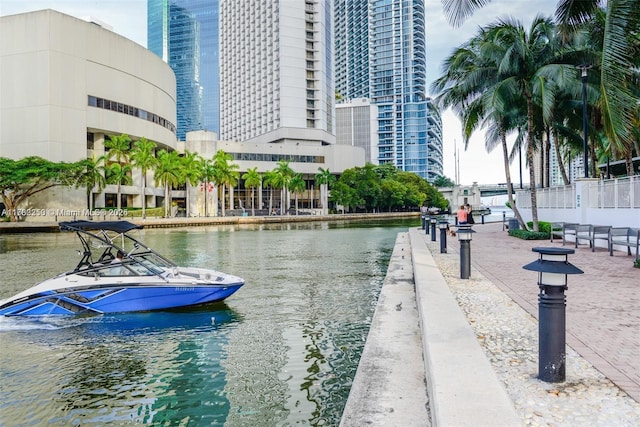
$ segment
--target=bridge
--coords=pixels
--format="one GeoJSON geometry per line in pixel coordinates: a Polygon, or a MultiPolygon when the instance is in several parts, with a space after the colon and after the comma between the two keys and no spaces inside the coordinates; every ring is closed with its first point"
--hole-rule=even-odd
{"type": "MultiPolygon", "coordinates": [[[[481,197],[487,197],[507,194],[507,183],[500,183],[498,184],[479,184],[478,187],[481,197]]],[[[514,192],[521,189],[519,185],[512,183],[512,188],[514,192]]],[[[529,183],[523,184],[522,189],[527,191],[529,188],[529,183]]]]}

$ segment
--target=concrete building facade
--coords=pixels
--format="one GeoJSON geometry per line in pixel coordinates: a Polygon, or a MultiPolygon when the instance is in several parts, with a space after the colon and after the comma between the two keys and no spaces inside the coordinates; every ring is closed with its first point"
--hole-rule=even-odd
{"type": "MultiPolygon", "coordinates": [[[[175,149],[177,145],[175,133],[176,113],[175,77],[169,66],[142,46],[97,25],[51,10],[44,10],[36,12],[0,17],[0,90],[2,107],[0,117],[0,156],[16,159],[36,155],[54,161],[75,161],[104,154],[104,140],[106,135],[128,134],[134,140],[143,136],[168,149],[175,149]]],[[[85,192],[81,189],[55,188],[41,198],[30,201],[51,208],[87,207],[85,192]]],[[[104,206],[104,194],[111,192],[109,187],[96,200],[95,207],[104,206]]]]}
{"type": "Polygon", "coordinates": [[[367,98],[353,100],[352,102],[340,103],[336,105],[336,143],[339,145],[349,145],[365,149],[365,158],[367,162],[378,165],[378,145],[377,122],[378,110],[376,104],[371,104],[367,98]]]}
{"type": "MultiPolygon", "coordinates": [[[[0,156],[15,159],[36,155],[52,161],[72,162],[105,154],[104,142],[107,137],[126,134],[134,141],[143,137],[156,143],[159,149],[182,152],[187,149],[209,160],[219,148],[231,154],[240,174],[253,166],[264,172],[274,169],[280,160],[287,160],[294,171],[302,174],[308,185],[306,206],[317,207],[319,195],[312,182],[320,167],[339,173],[348,167],[365,166],[364,150],[356,147],[341,147],[311,138],[299,138],[295,130],[290,134],[296,138],[282,138],[277,145],[257,142],[218,141],[215,132],[198,131],[186,142],[176,139],[176,79],[170,66],[152,52],[133,42],[98,25],[50,10],[0,17],[0,105],[0,156]]],[[[28,200],[24,208],[48,208],[79,211],[89,206],[85,189],[56,187],[28,200]]],[[[140,192],[141,173],[134,168],[131,173],[132,185],[122,185],[123,208],[142,207],[140,192]]],[[[148,172],[145,196],[146,207],[163,206],[165,189],[154,187],[154,172],[148,172]]],[[[115,206],[116,185],[107,185],[102,191],[94,187],[91,202],[95,208],[115,206]]],[[[185,189],[174,189],[171,196],[182,205],[188,203],[185,189]]],[[[242,194],[242,180],[236,190],[238,203],[242,194]]],[[[204,215],[204,211],[192,210],[191,215],[204,215]]]]}
{"type": "Polygon", "coordinates": [[[221,139],[267,143],[313,141],[322,144],[335,144],[335,135],[333,61],[332,2],[313,0],[257,0],[252,2],[236,1],[221,2],[220,10],[221,139]]]}

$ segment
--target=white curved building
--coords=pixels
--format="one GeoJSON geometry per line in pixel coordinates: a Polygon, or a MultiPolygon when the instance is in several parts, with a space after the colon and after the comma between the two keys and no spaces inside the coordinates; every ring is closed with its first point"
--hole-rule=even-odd
{"type": "MultiPolygon", "coordinates": [[[[134,140],[144,137],[166,147],[178,148],[175,132],[176,114],[176,85],[174,73],[169,66],[154,54],[136,43],[96,24],[72,17],[53,10],[43,10],[35,12],[0,17],[0,94],[1,98],[0,127],[0,156],[16,159],[37,155],[52,161],[74,161],[104,153],[103,143],[105,135],[127,134],[134,140]]],[[[86,207],[83,190],[55,189],[47,198],[45,207],[80,209],[86,207]]],[[[96,200],[96,206],[104,206],[104,194],[96,200]]],[[[130,206],[140,206],[140,200],[132,200],[130,206]]]]}

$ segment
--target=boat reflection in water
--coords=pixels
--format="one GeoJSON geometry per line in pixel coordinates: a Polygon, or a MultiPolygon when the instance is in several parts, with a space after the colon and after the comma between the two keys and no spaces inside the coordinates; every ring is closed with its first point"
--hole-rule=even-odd
{"type": "Polygon", "coordinates": [[[221,365],[226,357],[225,347],[235,324],[240,321],[240,316],[223,303],[216,303],[194,309],[94,316],[45,316],[37,318],[11,317],[0,320],[0,332],[29,330],[28,334],[11,334],[14,339],[5,343],[3,366],[19,366],[19,351],[46,355],[45,363],[31,367],[30,384],[23,383],[23,389],[3,389],[3,400],[14,403],[1,411],[0,423],[19,420],[26,425],[37,425],[44,419],[51,425],[162,424],[171,420],[189,420],[189,425],[223,425],[229,411],[230,405],[224,392],[226,381],[225,371],[221,365]],[[41,378],[51,378],[50,366],[56,366],[61,374],[54,375],[57,391],[52,396],[49,392],[49,385],[41,384],[41,378]],[[32,405],[15,405],[21,400],[38,403],[36,411],[32,405]]]}

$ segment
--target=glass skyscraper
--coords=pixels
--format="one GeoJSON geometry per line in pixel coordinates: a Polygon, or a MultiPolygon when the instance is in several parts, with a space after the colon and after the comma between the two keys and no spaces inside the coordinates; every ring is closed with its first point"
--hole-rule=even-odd
{"type": "Polygon", "coordinates": [[[336,91],[343,99],[368,98],[378,107],[378,164],[392,164],[402,170],[415,173],[431,182],[443,173],[441,122],[439,113],[426,96],[426,54],[424,8],[424,0],[335,0],[336,32],[336,91]]]}
{"type": "Polygon", "coordinates": [[[184,141],[186,132],[197,130],[206,130],[219,133],[220,119],[219,52],[219,26],[218,19],[219,9],[218,0],[148,0],[148,48],[170,65],[176,75],[177,97],[177,138],[184,141]]]}

